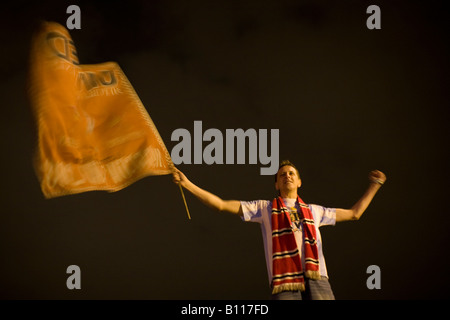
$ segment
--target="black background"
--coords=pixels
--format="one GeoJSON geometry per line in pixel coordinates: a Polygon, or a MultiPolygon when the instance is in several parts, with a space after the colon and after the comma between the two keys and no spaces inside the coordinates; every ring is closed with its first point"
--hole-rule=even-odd
{"type": "MultiPolygon", "coordinates": [[[[41,19],[66,24],[68,5],[77,3],[81,9],[81,30],[70,31],[82,64],[117,61],[143,101],[170,152],[177,142],[171,142],[171,132],[182,127],[193,133],[194,120],[203,120],[203,129],[280,129],[280,159],[288,158],[298,165],[304,183],[299,193],[305,201],[331,207],[349,208],[365,192],[369,170],[383,170],[389,178],[361,219],[321,229],[330,281],[337,299],[448,299],[448,232],[449,214],[446,203],[449,179],[448,168],[448,10],[441,1],[114,1],[94,2],[41,1],[32,3],[17,1],[1,5],[0,54],[1,144],[0,299],[269,299],[269,294],[260,225],[242,222],[239,218],[214,212],[186,192],[192,220],[188,220],[179,191],[170,176],[147,177],[117,193],[93,192],[45,200],[40,190],[31,162],[34,145],[33,120],[27,99],[26,82],[30,37],[41,19]],[[81,268],[81,291],[66,288],[66,267],[75,264],[81,268]],[[381,30],[366,29],[367,9],[372,3],[381,6],[381,30]],[[366,287],[367,267],[374,264],[381,268],[381,290],[370,290],[366,287]]],[[[259,175],[260,165],[202,165],[178,165],[193,182],[225,199],[269,199],[274,196],[273,177],[259,175]]]]}

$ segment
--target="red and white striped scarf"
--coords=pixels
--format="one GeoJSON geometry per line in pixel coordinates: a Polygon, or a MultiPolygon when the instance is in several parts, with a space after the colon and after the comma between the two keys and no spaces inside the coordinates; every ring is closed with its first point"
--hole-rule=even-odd
{"type": "Polygon", "coordinates": [[[305,271],[303,271],[298,247],[291,226],[291,221],[288,210],[281,197],[275,198],[272,204],[272,214],[271,218],[272,222],[273,266],[273,278],[272,282],[273,294],[279,293],[285,291],[305,291],[304,276],[313,279],[320,279],[318,253],[315,227],[312,213],[307,205],[297,195],[297,200],[301,209],[300,216],[300,220],[303,226],[304,248],[305,256],[305,271]]]}

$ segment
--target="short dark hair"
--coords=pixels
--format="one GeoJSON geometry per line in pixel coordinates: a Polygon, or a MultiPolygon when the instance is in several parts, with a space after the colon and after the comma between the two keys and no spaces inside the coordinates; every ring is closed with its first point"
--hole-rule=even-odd
{"type": "Polygon", "coordinates": [[[298,177],[300,178],[300,175],[298,170],[294,164],[289,160],[282,160],[279,165],[279,167],[277,173],[275,175],[275,183],[277,180],[277,176],[280,169],[285,166],[290,166],[294,168],[296,172],[298,177]]]}

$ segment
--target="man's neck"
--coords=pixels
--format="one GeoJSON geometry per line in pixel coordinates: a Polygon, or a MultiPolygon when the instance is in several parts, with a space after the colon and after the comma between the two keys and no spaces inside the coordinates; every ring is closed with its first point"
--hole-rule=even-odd
{"type": "Polygon", "coordinates": [[[285,199],[287,198],[290,199],[297,199],[298,195],[297,194],[297,190],[292,190],[290,191],[286,191],[280,192],[281,197],[285,199]]]}

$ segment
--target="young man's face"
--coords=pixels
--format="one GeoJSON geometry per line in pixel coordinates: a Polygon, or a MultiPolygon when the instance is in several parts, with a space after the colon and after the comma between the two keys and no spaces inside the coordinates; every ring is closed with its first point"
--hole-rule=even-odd
{"type": "Polygon", "coordinates": [[[296,170],[293,166],[286,165],[279,169],[277,173],[277,180],[275,184],[275,186],[276,190],[283,191],[295,190],[301,186],[301,180],[298,175],[296,170]]]}

